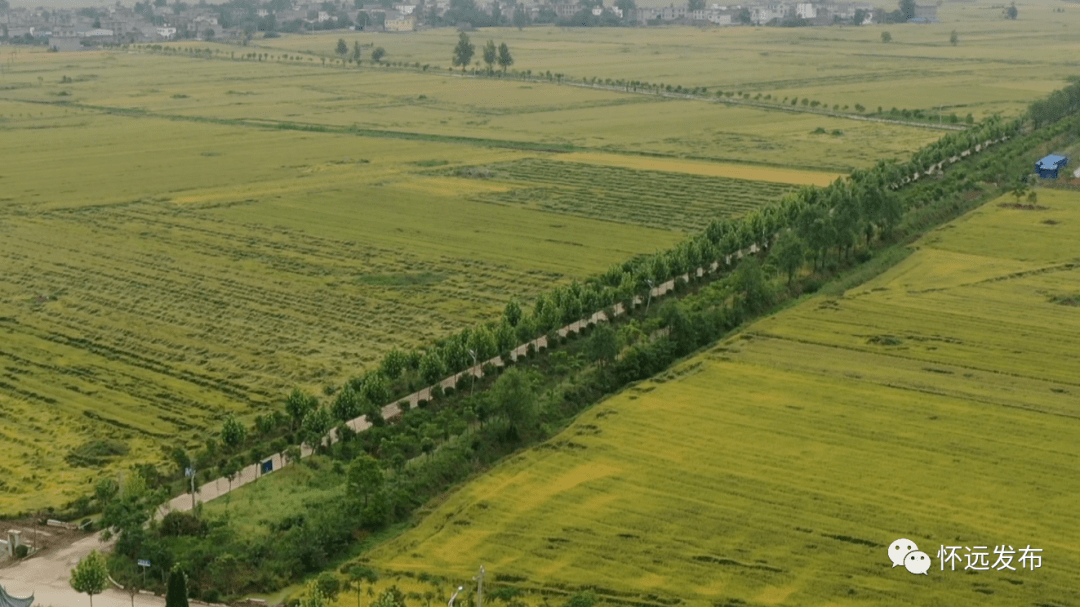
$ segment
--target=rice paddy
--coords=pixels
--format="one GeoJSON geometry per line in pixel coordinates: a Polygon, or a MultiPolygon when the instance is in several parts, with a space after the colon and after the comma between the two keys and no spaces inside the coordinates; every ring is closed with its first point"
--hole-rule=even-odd
{"type": "Polygon", "coordinates": [[[597,405],[544,445],[519,455],[454,493],[412,530],[371,552],[374,563],[390,571],[449,575],[465,581],[482,562],[488,571],[528,590],[564,595],[590,588],[611,601],[663,605],[957,605],[1073,604],[1079,599],[1073,573],[1080,564],[1080,536],[1071,520],[1078,487],[1070,480],[1080,460],[1076,403],[1080,325],[1073,297],[1080,292],[1080,262],[1072,245],[1080,234],[1080,194],[1039,189],[1040,211],[1011,210],[992,203],[923,237],[904,261],[873,280],[836,297],[819,296],[755,323],[736,336],[597,405]],[[888,546],[900,537],[911,539],[933,560],[927,577],[890,566],[888,546]],[[992,568],[964,570],[977,546],[988,546],[992,568]],[[1042,549],[1039,569],[1017,560],[1026,547],[1042,549]],[[995,561],[997,547],[1016,549],[1011,571],[995,561]],[[959,563],[944,564],[937,555],[942,546],[959,546],[959,563]]]}

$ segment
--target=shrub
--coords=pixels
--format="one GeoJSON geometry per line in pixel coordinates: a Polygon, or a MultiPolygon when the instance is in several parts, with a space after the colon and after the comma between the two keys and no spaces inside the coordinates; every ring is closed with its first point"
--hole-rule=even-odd
{"type": "Polygon", "coordinates": [[[15,550],[15,554],[16,558],[20,559],[28,557],[29,552],[29,547],[26,545],[18,545],[15,550]]]}
{"type": "Polygon", "coordinates": [[[436,385],[432,387],[430,392],[432,400],[436,400],[444,395],[444,391],[442,385],[436,385]]]}
{"type": "Polygon", "coordinates": [[[444,396],[448,397],[453,395],[455,391],[455,387],[453,386],[447,386],[443,391],[444,396]]]}

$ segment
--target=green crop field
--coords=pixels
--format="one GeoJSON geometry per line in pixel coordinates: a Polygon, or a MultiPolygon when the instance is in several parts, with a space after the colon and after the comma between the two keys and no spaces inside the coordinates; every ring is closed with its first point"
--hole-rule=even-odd
{"type": "Polygon", "coordinates": [[[601,402],[555,438],[500,465],[440,503],[417,527],[371,552],[373,563],[390,571],[447,575],[466,581],[482,562],[491,575],[530,589],[569,593],[591,586],[601,595],[642,604],[733,605],[1068,605],[1080,601],[1074,573],[1080,566],[1080,533],[1074,523],[1080,416],[1077,406],[1080,338],[1080,262],[1074,244],[1080,236],[1080,193],[1038,190],[1040,210],[1015,210],[992,203],[921,238],[908,258],[880,276],[837,297],[816,296],[752,326],[672,370],[601,402]],[[913,540],[934,561],[926,578],[892,567],[886,552],[891,542],[901,537],[913,540]],[[1007,571],[992,553],[997,546],[1042,549],[1041,568],[1023,568],[1017,551],[1007,571]],[[963,570],[977,546],[988,546],[990,570],[963,570]],[[941,546],[961,546],[955,572],[936,557],[941,546]]]}

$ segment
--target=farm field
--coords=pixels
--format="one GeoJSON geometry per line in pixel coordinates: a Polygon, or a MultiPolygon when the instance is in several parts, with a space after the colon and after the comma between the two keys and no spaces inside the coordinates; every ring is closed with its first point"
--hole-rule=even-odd
{"type": "MultiPolygon", "coordinates": [[[[803,181],[812,184],[836,175],[749,165],[745,179],[703,173],[701,160],[682,173],[679,158],[669,158],[650,170],[562,160],[546,147],[565,141],[555,116],[583,109],[636,107],[620,94],[541,85],[529,90],[507,83],[407,74],[341,71],[319,67],[118,53],[57,54],[20,51],[0,94],[0,325],[0,438],[10,447],[0,454],[0,514],[65,503],[103,473],[140,461],[161,460],[163,446],[199,446],[229,412],[248,420],[280,403],[297,384],[314,393],[367,371],[390,349],[418,347],[497,314],[513,295],[525,301],[557,284],[595,274],[640,253],[667,248],[712,217],[739,215],[803,181]],[[509,133],[481,125],[436,128],[442,115],[471,116],[468,88],[494,87],[493,92],[522,92],[500,102],[507,120],[520,109],[522,127],[509,133]],[[423,95],[418,83],[446,81],[449,100],[428,119],[398,100],[423,95]],[[527,204],[502,199],[517,190],[548,187],[559,197],[527,204]],[[487,167],[536,167],[502,179],[484,179],[457,174],[487,167]],[[554,117],[549,125],[531,120],[529,107],[554,117]],[[396,114],[400,123],[365,117],[369,111],[396,114]],[[573,168],[572,178],[552,170],[552,164],[573,168]],[[353,88],[370,75],[367,93],[353,88]],[[643,177],[655,181],[647,193],[641,189],[643,177]]],[[[678,130],[662,133],[676,154],[678,130]]],[[[655,132],[626,144],[650,146],[655,132]]],[[[590,139],[570,141],[589,151],[590,139]]]]}
{"type": "Polygon", "coordinates": [[[925,236],[902,263],[839,297],[816,296],[760,322],[671,370],[600,403],[547,443],[518,455],[448,497],[414,529],[370,552],[373,563],[389,571],[448,575],[467,581],[482,562],[490,574],[529,589],[571,593],[591,585],[601,594],[636,603],[702,605],[961,605],[1075,604],[1080,598],[1073,576],[1080,564],[1080,534],[1072,523],[1080,423],[1076,402],[1080,362],[1068,354],[1080,348],[1080,317],[1075,306],[1080,287],[1080,261],[1073,245],[1080,234],[1080,193],[1039,189],[1040,211],[1013,210],[991,203],[925,236]],[[996,546],[1042,548],[1040,569],[1023,568],[1014,557],[1012,570],[963,571],[970,549],[986,545],[994,568],[996,546]],[[913,540],[934,562],[926,578],[890,567],[888,544],[901,537],[913,540]],[[962,546],[956,572],[936,558],[940,546],[962,546]]]}
{"type": "Polygon", "coordinates": [[[2,96],[29,104],[0,114],[3,119],[34,110],[43,103],[63,103],[68,110],[123,111],[146,117],[276,128],[316,128],[431,141],[465,139],[482,145],[492,141],[519,148],[572,146],[587,151],[658,155],[725,162],[755,163],[836,174],[870,166],[883,158],[905,158],[913,150],[941,136],[941,131],[794,113],[725,106],[711,102],[655,97],[545,83],[487,79],[368,68],[324,67],[318,62],[293,61],[298,55],[268,53],[268,61],[232,61],[224,58],[245,53],[245,47],[177,42],[179,48],[210,48],[221,52],[216,60],[146,54],[82,54],[75,57],[59,57],[51,64],[37,57],[11,76],[19,87],[2,96]]]}
{"type": "MultiPolygon", "coordinates": [[[[1066,4],[1064,13],[1056,13],[1059,3],[1022,4],[1016,22],[1002,19],[1003,5],[986,2],[943,3],[938,9],[940,23],[805,28],[749,27],[561,28],[545,26],[485,29],[471,33],[474,43],[506,41],[515,55],[514,70],[560,73],[577,78],[640,80],[657,83],[786,97],[810,98],[826,105],[921,109],[981,118],[996,112],[1013,113],[1062,85],[1070,72],[1070,53],[1077,49],[1072,31],[1080,25],[1080,11],[1066,4]],[[881,43],[881,32],[890,31],[892,43],[881,43]],[[959,44],[949,45],[951,31],[957,31],[959,44]]],[[[384,47],[389,61],[428,64],[446,70],[458,32],[444,28],[409,34],[335,33],[255,41],[262,48],[331,56],[337,39],[384,47]]]]}

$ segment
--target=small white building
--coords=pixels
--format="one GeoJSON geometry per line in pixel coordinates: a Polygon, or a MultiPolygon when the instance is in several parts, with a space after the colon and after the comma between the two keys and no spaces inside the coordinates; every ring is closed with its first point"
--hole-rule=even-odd
{"type": "Polygon", "coordinates": [[[177,28],[169,26],[164,26],[162,27],[157,27],[155,31],[156,31],[157,36],[168,40],[172,40],[176,36],[177,32],[177,28]]]}
{"type": "Polygon", "coordinates": [[[797,17],[807,20],[816,19],[817,13],[816,7],[811,2],[798,2],[795,11],[797,17]]]}

